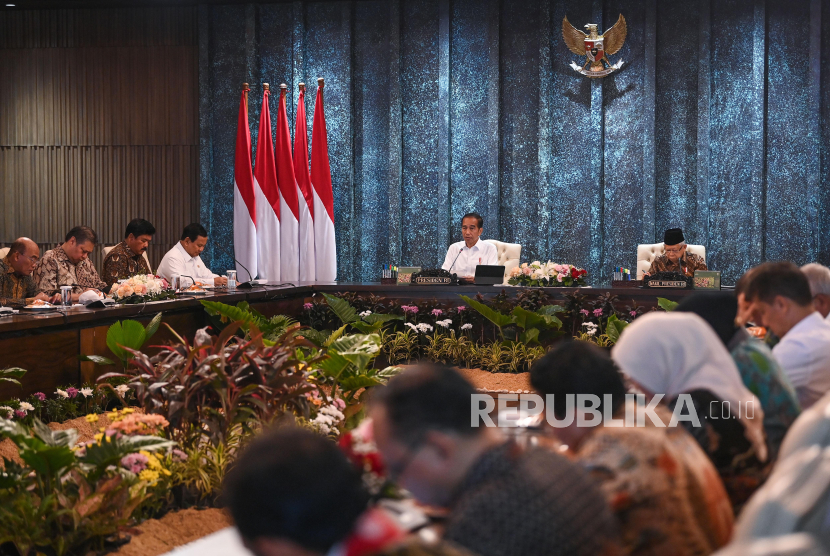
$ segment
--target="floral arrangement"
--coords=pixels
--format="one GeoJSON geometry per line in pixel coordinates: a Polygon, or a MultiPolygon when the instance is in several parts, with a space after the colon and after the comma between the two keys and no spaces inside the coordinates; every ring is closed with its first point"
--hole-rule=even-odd
{"type": "Polygon", "coordinates": [[[513,285],[540,287],[561,287],[582,286],[586,285],[587,270],[567,264],[557,264],[550,261],[546,263],[535,261],[531,263],[525,263],[511,270],[508,284],[513,285]]]}
{"type": "Polygon", "coordinates": [[[128,304],[141,303],[149,301],[156,301],[171,298],[176,293],[169,289],[166,280],[150,274],[146,275],[139,274],[132,277],[123,282],[114,285],[110,293],[118,303],[128,304]]]}

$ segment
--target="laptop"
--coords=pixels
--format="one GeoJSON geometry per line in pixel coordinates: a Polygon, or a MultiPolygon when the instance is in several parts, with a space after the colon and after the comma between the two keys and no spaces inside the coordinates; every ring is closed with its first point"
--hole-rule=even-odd
{"type": "Polygon", "coordinates": [[[502,284],[504,281],[505,265],[477,265],[475,270],[474,285],[495,285],[502,284]]]}

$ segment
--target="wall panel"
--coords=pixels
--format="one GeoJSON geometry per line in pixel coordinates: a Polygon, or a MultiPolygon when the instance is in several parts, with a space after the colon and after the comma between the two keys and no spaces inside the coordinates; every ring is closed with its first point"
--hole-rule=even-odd
{"type": "MultiPolygon", "coordinates": [[[[154,267],[177,240],[183,226],[198,218],[198,59],[195,30],[195,9],[152,9],[24,11],[0,13],[0,179],[2,183],[4,216],[0,230],[0,241],[7,244],[20,235],[30,236],[45,249],[55,246],[72,226],[86,224],[96,229],[104,246],[121,241],[127,221],[138,216],[152,221],[158,230],[148,254],[154,267]]],[[[102,258],[100,248],[92,257],[99,267],[102,258]]]]}

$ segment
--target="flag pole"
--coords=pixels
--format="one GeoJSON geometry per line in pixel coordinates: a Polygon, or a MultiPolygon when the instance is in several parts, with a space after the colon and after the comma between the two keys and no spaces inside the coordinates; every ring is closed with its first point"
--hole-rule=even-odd
{"type": "Polygon", "coordinates": [[[318,87],[320,90],[320,94],[322,95],[325,84],[324,82],[324,78],[321,77],[317,79],[318,83],[318,87]]]}

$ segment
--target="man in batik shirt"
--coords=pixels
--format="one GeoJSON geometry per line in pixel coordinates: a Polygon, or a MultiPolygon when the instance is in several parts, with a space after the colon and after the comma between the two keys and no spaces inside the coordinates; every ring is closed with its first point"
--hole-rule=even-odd
{"type": "Polygon", "coordinates": [[[92,261],[88,258],[97,243],[97,233],[87,226],[77,226],[68,232],[62,245],[45,253],[34,269],[32,277],[38,289],[50,296],[60,292],[60,287],[65,285],[72,286],[72,301],[76,303],[81,293],[88,290],[104,291],[107,287],[106,283],[99,276],[92,261]]]}
{"type": "Polygon", "coordinates": [[[133,219],[127,226],[124,240],[111,249],[104,259],[103,264],[103,279],[110,287],[119,280],[128,278],[138,274],[153,274],[144,255],[151,240],[156,231],[154,226],[145,219],[133,219]]]}
{"type": "Polygon", "coordinates": [[[22,237],[13,242],[6,257],[0,261],[0,305],[19,308],[25,306],[28,299],[37,299],[49,302],[53,299],[39,291],[31,276],[34,267],[38,260],[40,253],[39,248],[35,242],[28,238],[22,237]]]}
{"type": "Polygon", "coordinates": [[[696,270],[707,270],[707,266],[702,257],[691,253],[687,253],[687,245],[681,228],[677,228],[667,229],[664,235],[664,246],[665,254],[659,256],[655,259],[646,275],[651,275],[662,272],[674,272],[681,273],[689,277],[693,277],[696,270]]]}

